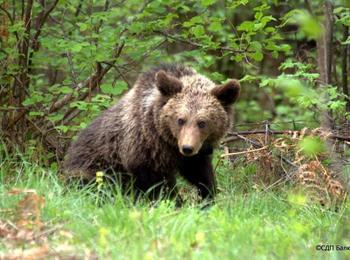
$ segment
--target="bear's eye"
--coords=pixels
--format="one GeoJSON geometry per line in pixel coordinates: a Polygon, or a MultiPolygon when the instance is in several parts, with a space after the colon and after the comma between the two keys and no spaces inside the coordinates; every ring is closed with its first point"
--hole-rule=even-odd
{"type": "Polygon", "coordinates": [[[206,122],[202,121],[199,121],[197,124],[199,128],[205,128],[206,126],[206,122]]]}
{"type": "Polygon", "coordinates": [[[181,118],[178,119],[178,124],[179,126],[183,126],[185,124],[185,120],[181,118]]]}

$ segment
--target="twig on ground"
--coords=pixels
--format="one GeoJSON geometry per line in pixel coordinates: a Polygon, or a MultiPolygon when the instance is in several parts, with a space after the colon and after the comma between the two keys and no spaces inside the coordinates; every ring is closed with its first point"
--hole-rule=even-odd
{"type": "Polygon", "coordinates": [[[253,152],[264,150],[268,148],[268,146],[266,146],[256,149],[250,150],[239,152],[235,152],[231,153],[223,154],[219,157],[223,158],[229,156],[235,155],[239,155],[253,152]]]}

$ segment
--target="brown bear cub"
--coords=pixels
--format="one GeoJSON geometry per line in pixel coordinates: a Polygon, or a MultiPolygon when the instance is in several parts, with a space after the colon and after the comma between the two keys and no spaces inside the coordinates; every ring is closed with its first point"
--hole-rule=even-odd
{"type": "Polygon", "coordinates": [[[122,182],[126,182],[132,177],[135,190],[143,192],[151,190],[152,196],[159,196],[162,189],[171,197],[177,196],[175,184],[177,172],[198,188],[199,194],[203,199],[213,199],[216,189],[215,178],[212,165],[212,152],[229,128],[231,119],[231,105],[237,100],[240,90],[240,86],[237,80],[231,80],[222,85],[217,85],[204,76],[199,74],[193,69],[180,65],[164,65],[139,76],[134,86],[117,103],[94,120],[86,129],[82,130],[77,139],[69,148],[64,167],[68,177],[79,176],[91,181],[95,176],[97,171],[102,171],[120,178],[122,182]]]}

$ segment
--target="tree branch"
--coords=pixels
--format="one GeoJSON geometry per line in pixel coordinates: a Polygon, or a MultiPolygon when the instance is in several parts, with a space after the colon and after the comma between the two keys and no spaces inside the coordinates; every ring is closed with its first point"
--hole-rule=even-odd
{"type": "Polygon", "coordinates": [[[38,50],[39,48],[39,44],[38,39],[42,31],[42,28],[46,21],[49,15],[53,10],[56,6],[58,4],[59,0],[55,0],[51,7],[49,8],[45,11],[43,10],[38,16],[36,23],[36,32],[32,40],[32,47],[34,52],[38,50]]]}
{"type": "MultiPolygon", "coordinates": [[[[110,63],[112,64],[106,66],[105,68],[97,67],[98,68],[96,72],[87,79],[84,83],[80,83],[78,86],[77,91],[78,91],[84,88],[88,88],[90,85],[92,90],[93,89],[97,87],[99,83],[107,72],[110,70],[116,61],[116,60],[121,54],[122,50],[124,46],[124,43],[122,43],[116,48],[114,56],[114,61],[110,63]]],[[[57,101],[52,104],[49,110],[49,114],[57,111],[74,99],[73,93],[68,93],[70,94],[67,94],[61,99],[57,101]]],[[[87,91],[86,93],[82,93],[78,96],[77,100],[82,100],[86,98],[87,97],[89,93],[87,91]]]]}
{"type": "MultiPolygon", "coordinates": [[[[236,136],[237,137],[239,135],[243,136],[248,135],[262,134],[275,135],[286,135],[301,134],[301,131],[284,130],[280,131],[268,130],[270,131],[262,130],[254,130],[250,131],[244,131],[232,132],[228,133],[229,137],[224,140],[224,143],[228,143],[237,140],[236,136]]],[[[333,139],[344,141],[350,141],[350,136],[345,136],[333,134],[331,134],[327,136],[328,138],[333,139]]]]}
{"type": "Polygon", "coordinates": [[[25,33],[21,43],[20,43],[18,48],[19,54],[19,59],[18,64],[21,69],[21,71],[18,78],[16,76],[13,86],[14,99],[16,100],[16,106],[21,106],[22,103],[25,97],[26,89],[29,83],[28,70],[28,58],[29,44],[31,24],[31,15],[33,3],[33,0],[28,0],[24,13],[24,19],[25,33]]]}
{"type": "MultiPolygon", "coordinates": [[[[179,37],[172,35],[163,31],[159,31],[155,30],[154,32],[161,35],[165,36],[167,38],[193,46],[199,48],[204,48],[206,47],[198,43],[179,37]]],[[[221,46],[223,47],[218,47],[217,49],[224,51],[228,51],[234,53],[246,53],[250,51],[244,50],[236,50],[229,47],[221,46]]]]}
{"type": "Polygon", "coordinates": [[[2,5],[0,5],[0,10],[4,12],[11,23],[12,26],[14,23],[13,19],[12,19],[11,15],[7,10],[2,7],[2,5]]]}

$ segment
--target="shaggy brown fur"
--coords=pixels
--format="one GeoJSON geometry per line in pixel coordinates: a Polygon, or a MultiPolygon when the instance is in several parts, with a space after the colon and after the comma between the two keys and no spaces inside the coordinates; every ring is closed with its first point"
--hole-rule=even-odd
{"type": "Polygon", "coordinates": [[[171,196],[176,194],[175,183],[176,171],[198,188],[200,195],[204,198],[212,198],[215,193],[215,180],[211,163],[212,148],[217,145],[220,138],[224,136],[230,125],[231,111],[230,105],[238,98],[240,88],[238,81],[232,80],[225,84],[218,86],[205,77],[197,73],[193,69],[180,65],[165,65],[141,75],[131,90],[123,96],[119,102],[94,120],[87,128],[83,130],[69,149],[67,158],[65,162],[65,172],[70,176],[82,176],[90,180],[94,178],[97,171],[113,170],[113,172],[128,172],[134,179],[136,188],[144,192],[153,187],[154,193],[158,195],[161,187],[166,187],[170,192],[171,196]]]}

